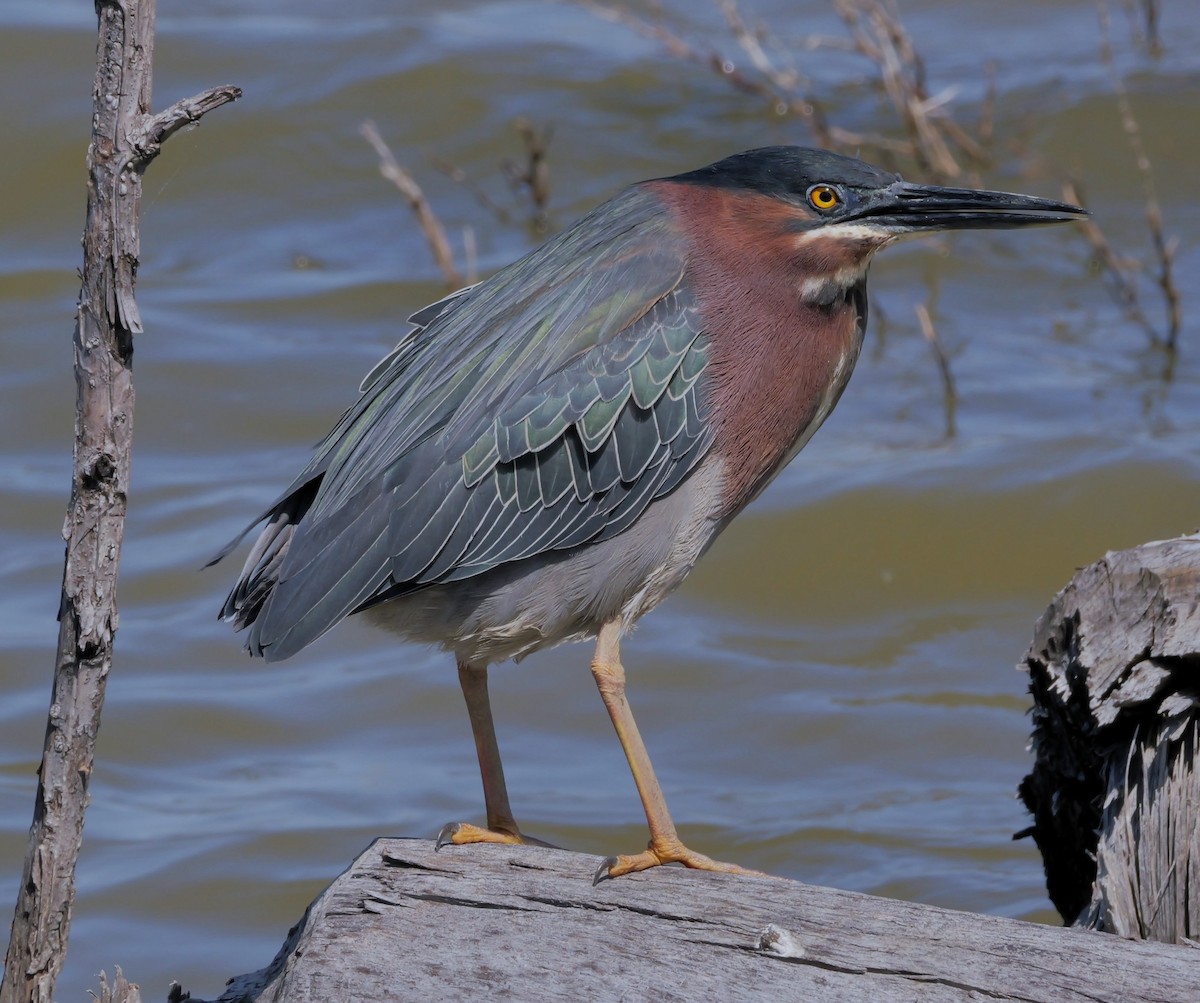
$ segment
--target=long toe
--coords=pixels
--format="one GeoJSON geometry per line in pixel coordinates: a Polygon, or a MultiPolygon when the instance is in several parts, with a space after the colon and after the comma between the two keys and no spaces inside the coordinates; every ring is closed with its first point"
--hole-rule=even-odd
{"type": "Polygon", "coordinates": [[[691,850],[677,840],[656,842],[652,840],[647,849],[639,854],[611,856],[602,861],[594,876],[593,886],[604,880],[670,863],[679,863],[689,868],[760,877],[770,876],[762,872],[746,868],[736,864],[719,861],[691,850]]]}
{"type": "Polygon", "coordinates": [[[516,830],[482,828],[466,822],[454,822],[443,826],[436,839],[435,848],[439,850],[448,845],[465,845],[473,843],[490,843],[512,845],[532,845],[550,848],[557,848],[552,844],[524,834],[516,830]]]}

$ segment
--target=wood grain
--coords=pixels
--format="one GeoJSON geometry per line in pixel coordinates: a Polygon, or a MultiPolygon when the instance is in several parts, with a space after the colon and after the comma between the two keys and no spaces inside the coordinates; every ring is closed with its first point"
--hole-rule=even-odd
{"type": "Polygon", "coordinates": [[[662,868],[591,886],[598,858],[537,847],[465,846],[435,852],[429,840],[383,839],[376,841],[310,907],[270,967],[232,980],[217,1003],[466,999],[474,995],[516,1000],[782,1000],[960,1003],[970,1000],[1134,1003],[1196,999],[1200,954],[1194,948],[1127,941],[1089,931],[1055,928],[816,887],[782,879],[754,878],[662,868]]]}
{"type": "MultiPolygon", "coordinates": [[[[1187,536],[1113,553],[1077,573],[1039,621],[1026,661],[1035,703],[1033,741],[1036,765],[1021,786],[1022,798],[1036,819],[1030,831],[1042,851],[1050,896],[1067,921],[1127,936],[1174,942],[1200,938],[1200,782],[1196,760],[1200,742],[1200,536],[1187,536]]],[[[1200,999],[1200,972],[1191,998],[1200,999]]]]}

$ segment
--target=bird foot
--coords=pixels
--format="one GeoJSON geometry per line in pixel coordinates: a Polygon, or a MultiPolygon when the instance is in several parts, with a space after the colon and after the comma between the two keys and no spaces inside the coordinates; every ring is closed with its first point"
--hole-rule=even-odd
{"type": "Polygon", "coordinates": [[[484,828],[468,823],[456,822],[446,824],[439,832],[435,844],[435,850],[439,850],[448,845],[465,845],[475,843],[490,843],[510,845],[532,845],[558,849],[552,844],[521,833],[515,826],[509,827],[484,828]]]}
{"type": "Polygon", "coordinates": [[[716,860],[691,850],[676,840],[651,840],[647,850],[637,854],[611,856],[602,861],[593,878],[594,886],[605,880],[669,863],[679,863],[689,868],[750,876],[767,877],[764,873],[733,864],[716,860]]]}

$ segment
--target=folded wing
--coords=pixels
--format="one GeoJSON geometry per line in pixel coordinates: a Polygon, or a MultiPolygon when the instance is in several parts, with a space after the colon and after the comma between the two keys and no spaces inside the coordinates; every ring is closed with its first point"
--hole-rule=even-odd
{"type": "Polygon", "coordinates": [[[635,187],[546,245],[485,281],[422,310],[412,320],[419,325],[364,381],[362,395],[318,448],[308,467],[274,506],[222,614],[240,627],[249,626],[248,648],[273,660],[292,654],[350,613],[433,583],[466,579],[511,562],[613,536],[632,524],[651,502],[676,487],[706,452],[712,439],[701,381],[709,357],[695,304],[680,285],[687,261],[651,194],[635,187]]]}

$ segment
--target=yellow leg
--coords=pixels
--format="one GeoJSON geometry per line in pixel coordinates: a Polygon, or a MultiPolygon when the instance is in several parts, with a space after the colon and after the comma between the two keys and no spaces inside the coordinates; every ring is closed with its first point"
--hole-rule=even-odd
{"type": "Polygon", "coordinates": [[[481,842],[517,844],[551,845],[521,834],[512,816],[490,705],[487,677],[487,667],[458,663],[458,671],[460,684],[464,695],[478,756],[486,810],[487,829],[467,823],[448,823],[439,833],[436,844],[437,848],[452,843],[458,845],[481,842]]]}
{"type": "Polygon", "coordinates": [[[672,862],[699,869],[761,876],[761,872],[753,871],[734,864],[717,861],[689,849],[679,839],[662,791],[625,695],[625,673],[619,657],[620,620],[605,625],[600,632],[592,664],[592,672],[630,766],[648,822],[650,839],[647,850],[637,854],[610,857],[603,861],[595,875],[594,885],[602,880],[672,862]]]}

